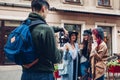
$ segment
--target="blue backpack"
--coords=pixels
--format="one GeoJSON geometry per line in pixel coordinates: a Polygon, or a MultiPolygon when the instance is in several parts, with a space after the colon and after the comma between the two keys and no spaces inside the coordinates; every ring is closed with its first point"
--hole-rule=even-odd
{"type": "Polygon", "coordinates": [[[36,52],[35,53],[35,48],[33,43],[31,34],[30,30],[34,28],[34,27],[39,24],[43,24],[45,23],[39,20],[33,21],[32,21],[28,19],[26,20],[18,27],[13,30],[8,37],[8,39],[4,47],[4,50],[5,54],[9,60],[13,61],[14,62],[19,65],[23,65],[32,63],[34,61],[38,58],[36,52]]]}

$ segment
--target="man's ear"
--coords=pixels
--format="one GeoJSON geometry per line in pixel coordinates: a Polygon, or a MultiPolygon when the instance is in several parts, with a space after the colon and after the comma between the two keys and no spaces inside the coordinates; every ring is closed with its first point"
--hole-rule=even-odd
{"type": "Polygon", "coordinates": [[[44,14],[45,10],[45,6],[42,6],[41,10],[44,14]]]}

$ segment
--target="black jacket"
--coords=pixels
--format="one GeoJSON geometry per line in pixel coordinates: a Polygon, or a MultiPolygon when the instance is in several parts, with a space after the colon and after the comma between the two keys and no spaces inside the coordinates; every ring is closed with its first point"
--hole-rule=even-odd
{"type": "Polygon", "coordinates": [[[39,62],[33,66],[31,68],[27,69],[23,67],[23,71],[32,72],[53,72],[54,70],[54,64],[60,62],[62,58],[62,51],[58,50],[56,46],[56,42],[54,32],[62,31],[64,29],[56,27],[52,27],[48,26],[46,22],[39,14],[35,13],[30,13],[29,15],[29,19],[33,21],[35,20],[39,20],[38,19],[44,22],[46,24],[40,24],[34,27],[34,28],[31,33],[32,34],[33,42],[35,46],[36,50],[37,53],[39,58],[39,62]]]}

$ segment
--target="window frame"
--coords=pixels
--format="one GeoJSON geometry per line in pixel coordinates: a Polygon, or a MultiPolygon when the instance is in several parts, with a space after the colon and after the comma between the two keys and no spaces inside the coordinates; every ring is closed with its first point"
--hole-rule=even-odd
{"type": "Polygon", "coordinates": [[[104,39],[106,39],[105,42],[107,46],[109,55],[112,55],[113,54],[113,49],[112,49],[113,44],[112,43],[113,42],[113,39],[112,39],[113,38],[113,35],[112,35],[113,33],[112,33],[113,27],[112,26],[103,26],[103,25],[98,25],[97,27],[102,27],[104,32],[104,39]],[[106,31],[108,30],[109,32],[106,31]],[[109,30],[108,29],[109,29],[109,30]],[[110,34],[111,33],[111,34],[110,34]]]}
{"type": "Polygon", "coordinates": [[[102,1],[102,4],[99,4],[98,0],[97,1],[97,5],[99,6],[110,7],[111,7],[111,0],[109,0],[108,5],[106,5],[104,0],[99,0],[102,1]]]}
{"type": "MultiPolygon", "coordinates": [[[[84,24],[87,24],[83,21],[78,21],[74,20],[76,21],[70,20],[61,20],[61,27],[64,27],[64,24],[69,24],[80,25],[80,29],[81,31],[79,32],[82,32],[78,35],[80,35],[80,42],[82,42],[83,38],[82,33],[83,35],[83,31],[86,29],[86,25],[84,24]]],[[[78,38],[79,38],[79,37],[78,36],[78,38]]],[[[78,43],[79,43],[79,42],[78,41],[78,43]]]]}
{"type": "Polygon", "coordinates": [[[97,28],[99,26],[107,26],[112,27],[112,47],[111,45],[112,50],[110,51],[113,53],[109,55],[114,55],[112,54],[117,52],[118,52],[118,48],[113,46],[117,46],[118,39],[117,38],[117,24],[109,23],[96,22],[95,23],[95,28],[97,28]],[[114,41],[115,40],[117,41],[114,41]]]}
{"type": "Polygon", "coordinates": [[[71,0],[66,1],[68,0],[64,0],[65,2],[74,3],[80,3],[82,1],[80,0],[75,0],[77,1],[71,0]]]}
{"type": "Polygon", "coordinates": [[[61,1],[65,4],[71,4],[75,5],[73,4],[77,5],[81,5],[82,7],[83,3],[83,0],[79,0],[78,2],[74,1],[76,2],[72,1],[69,1],[63,0],[61,1]]]}

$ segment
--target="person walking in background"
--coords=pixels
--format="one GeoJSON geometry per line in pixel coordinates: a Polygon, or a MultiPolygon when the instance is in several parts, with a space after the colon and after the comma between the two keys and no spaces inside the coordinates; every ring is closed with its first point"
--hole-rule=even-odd
{"type": "Polygon", "coordinates": [[[77,80],[78,74],[78,51],[79,53],[78,43],[76,43],[77,39],[78,32],[70,31],[69,32],[69,42],[64,44],[64,51],[63,60],[64,68],[62,72],[60,71],[59,71],[61,76],[61,80],[77,80]]]}
{"type": "Polygon", "coordinates": [[[108,51],[108,49],[106,43],[104,41],[104,36],[103,29],[100,27],[93,29],[92,32],[93,41],[92,48],[90,56],[91,61],[92,75],[92,79],[95,80],[104,80],[104,75],[106,66],[105,62],[107,61],[108,51]]]}
{"type": "Polygon", "coordinates": [[[22,66],[23,70],[22,73],[21,80],[53,80],[54,78],[53,79],[54,64],[60,62],[62,58],[62,54],[63,55],[61,50],[58,50],[57,46],[56,48],[56,43],[55,39],[54,30],[55,32],[60,31],[65,31],[66,34],[68,32],[63,28],[57,28],[53,27],[53,28],[48,25],[45,20],[46,17],[48,12],[49,7],[49,3],[45,0],[32,0],[31,4],[32,10],[33,11],[29,14],[28,18],[30,21],[34,21],[38,20],[43,23],[41,24],[39,24],[35,26],[34,27],[31,31],[32,39],[33,39],[33,43],[35,47],[35,51],[38,56],[38,62],[31,67],[29,68],[28,69],[29,65],[24,65],[22,66]]]}
{"type": "Polygon", "coordinates": [[[80,71],[81,79],[84,80],[88,80],[88,76],[89,76],[88,72],[88,68],[90,68],[90,63],[89,58],[91,50],[92,38],[92,34],[91,29],[87,30],[84,30],[83,37],[83,42],[79,45],[81,46],[80,49],[81,52],[80,57],[80,71]]]}

